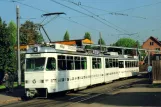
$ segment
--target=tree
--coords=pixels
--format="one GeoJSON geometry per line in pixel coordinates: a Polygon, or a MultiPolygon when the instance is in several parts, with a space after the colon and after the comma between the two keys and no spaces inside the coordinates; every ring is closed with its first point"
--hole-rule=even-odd
{"type": "Polygon", "coordinates": [[[15,23],[12,21],[11,21],[8,26],[9,31],[11,39],[11,42],[14,46],[16,43],[16,32],[17,28],[15,23]]]}
{"type": "Polygon", "coordinates": [[[12,67],[12,70],[10,71],[16,71],[16,54],[14,48],[16,44],[16,37],[17,37],[16,33],[17,29],[16,24],[12,21],[11,21],[8,26],[9,38],[10,43],[10,47],[11,53],[9,54],[10,56],[10,61],[12,62],[10,66],[12,67]]]}
{"type": "MultiPolygon", "coordinates": [[[[3,76],[4,72],[13,71],[15,71],[16,68],[15,65],[16,67],[15,62],[15,56],[14,56],[15,54],[13,42],[14,41],[13,38],[14,40],[12,33],[13,35],[12,29],[11,31],[11,26],[9,25],[8,27],[7,25],[4,20],[3,22],[1,18],[0,19],[0,37],[1,35],[0,42],[0,51],[1,49],[0,54],[0,72],[1,70],[0,74],[1,72],[0,76],[3,76]]],[[[3,78],[1,77],[0,77],[1,80],[3,78]]]]}
{"type": "MultiPolygon", "coordinates": [[[[89,32],[85,32],[84,39],[88,39],[91,40],[91,36],[89,32]]],[[[92,47],[88,45],[84,47],[86,48],[84,49],[91,49],[92,47]]]]}
{"type": "Polygon", "coordinates": [[[88,39],[91,40],[91,36],[89,32],[85,32],[85,34],[84,39],[88,39]]]}
{"type": "MultiPolygon", "coordinates": [[[[123,38],[119,39],[115,44],[114,42],[113,46],[118,46],[127,47],[136,48],[140,47],[139,44],[139,42],[134,40],[130,38],[123,38]]],[[[125,53],[130,54],[134,54],[134,51],[130,50],[126,50],[125,53]]]]}
{"type": "Polygon", "coordinates": [[[137,43],[136,41],[130,38],[120,38],[117,42],[112,45],[116,46],[129,47],[136,47],[137,43]]]}
{"type": "Polygon", "coordinates": [[[106,45],[105,41],[104,41],[101,37],[98,41],[99,46],[101,44],[102,45],[106,45]]]}
{"type": "Polygon", "coordinates": [[[65,41],[69,41],[69,35],[68,31],[66,31],[64,37],[63,41],[64,40],[65,41]]]}
{"type": "Polygon", "coordinates": [[[42,36],[38,31],[38,26],[35,25],[37,24],[35,24],[31,21],[26,21],[25,23],[21,25],[20,30],[20,43],[23,44],[34,44],[43,42],[43,37],[42,36]]]}

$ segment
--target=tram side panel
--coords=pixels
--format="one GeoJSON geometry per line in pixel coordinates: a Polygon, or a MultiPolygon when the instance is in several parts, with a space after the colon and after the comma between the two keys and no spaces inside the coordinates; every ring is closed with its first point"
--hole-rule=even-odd
{"type": "Polygon", "coordinates": [[[119,78],[123,78],[126,77],[126,73],[125,72],[126,70],[125,65],[125,61],[123,60],[119,60],[119,78]]]}
{"type": "Polygon", "coordinates": [[[107,57],[106,56],[104,60],[105,64],[105,82],[110,82],[119,78],[118,72],[118,68],[115,66],[117,66],[116,62],[117,60],[113,58],[107,57]]]}
{"type": "Polygon", "coordinates": [[[104,70],[103,66],[104,68],[103,63],[103,57],[91,57],[91,66],[92,64],[91,69],[91,85],[102,83],[104,82],[104,70]]]}
{"type": "MultiPolygon", "coordinates": [[[[66,70],[62,71],[59,70],[60,73],[57,73],[60,75],[58,76],[60,81],[65,81],[63,82],[59,82],[58,87],[61,87],[57,90],[61,91],[64,90],[77,89],[79,88],[88,86],[90,83],[90,72],[88,72],[89,70],[88,63],[87,65],[88,58],[84,56],[70,55],[65,55],[66,63],[64,68],[64,66],[62,67],[58,64],[61,68],[66,70]]],[[[61,65],[61,60],[60,63],[61,65]]],[[[60,69],[59,67],[58,68],[60,69]]]]}

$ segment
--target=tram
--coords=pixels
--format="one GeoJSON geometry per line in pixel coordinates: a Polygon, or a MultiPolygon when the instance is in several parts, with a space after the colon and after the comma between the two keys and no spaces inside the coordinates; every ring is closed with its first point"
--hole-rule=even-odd
{"type": "Polygon", "coordinates": [[[114,52],[107,52],[103,54],[98,52],[99,51],[93,51],[93,53],[87,52],[80,52],[80,49],[73,46],[66,45],[60,44],[52,44],[48,46],[35,46],[27,50],[25,57],[25,73],[24,71],[25,79],[25,88],[26,96],[29,97],[33,97],[36,95],[45,96],[46,98],[49,93],[55,93],[63,91],[72,90],[77,90],[85,88],[96,84],[105,83],[111,82],[120,78],[133,76],[138,74],[137,73],[139,72],[138,63],[138,58],[136,57],[131,58],[119,57],[118,53],[114,52]]]}

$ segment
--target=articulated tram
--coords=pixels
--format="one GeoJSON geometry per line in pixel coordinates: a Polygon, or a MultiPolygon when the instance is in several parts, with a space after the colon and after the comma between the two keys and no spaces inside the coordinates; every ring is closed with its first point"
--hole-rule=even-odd
{"type": "Polygon", "coordinates": [[[83,52],[77,52],[77,48],[73,46],[69,46],[60,44],[54,44],[50,46],[36,46],[27,50],[25,57],[25,85],[26,95],[29,97],[33,97],[33,96],[42,94],[42,95],[47,97],[48,93],[55,93],[63,91],[72,90],[76,90],[83,89],[89,86],[102,83],[106,83],[111,82],[118,79],[132,76],[137,75],[139,71],[138,64],[138,59],[137,57],[119,56],[118,53],[114,52],[108,52],[104,54],[100,54],[97,52],[93,53],[83,52]]]}

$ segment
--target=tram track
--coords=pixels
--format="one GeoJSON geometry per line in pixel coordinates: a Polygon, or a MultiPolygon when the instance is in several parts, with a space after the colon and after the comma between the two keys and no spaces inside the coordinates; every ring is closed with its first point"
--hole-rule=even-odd
{"type": "Polygon", "coordinates": [[[72,106],[72,105],[86,101],[88,101],[90,99],[96,98],[104,94],[108,94],[114,91],[124,88],[129,87],[136,82],[141,81],[142,81],[146,78],[129,78],[131,79],[121,80],[122,81],[118,80],[113,82],[113,83],[102,85],[100,85],[96,87],[91,87],[87,89],[80,91],[79,91],[75,93],[69,93],[66,95],[62,97],[56,97],[45,99],[35,99],[28,101],[23,101],[12,104],[10,104],[2,107],[4,107],[35,107],[39,107],[37,106],[46,107],[53,107],[53,105],[57,107],[63,107],[72,106]]]}

